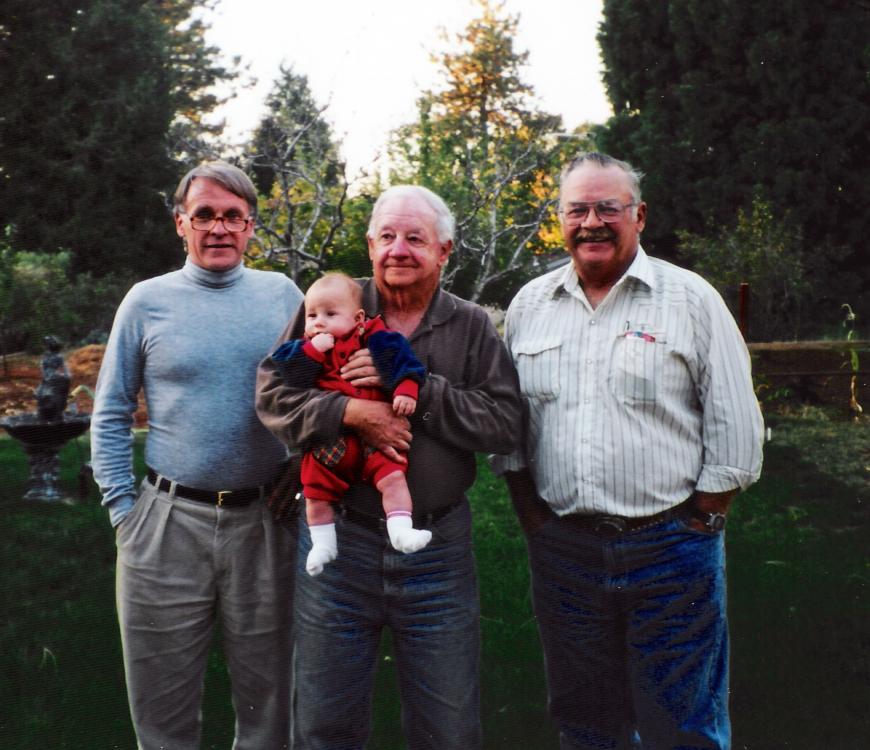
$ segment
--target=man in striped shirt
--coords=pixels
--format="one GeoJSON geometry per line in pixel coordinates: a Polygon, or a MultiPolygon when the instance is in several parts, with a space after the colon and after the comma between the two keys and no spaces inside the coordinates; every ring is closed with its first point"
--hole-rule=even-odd
{"type": "Polygon", "coordinates": [[[698,275],[646,255],[639,243],[648,210],[640,195],[640,174],[626,163],[598,153],[584,153],[563,169],[559,214],[565,245],[574,262],[527,283],[512,302],[505,323],[505,341],[516,364],[529,410],[525,449],[495,461],[495,469],[506,476],[518,517],[527,536],[535,609],[546,660],[550,712],[559,727],[562,748],[729,748],[730,739],[727,700],[727,640],[724,541],[725,517],[733,497],[760,476],[763,425],[751,380],[748,353],[736,325],[718,293],[698,275]]]}

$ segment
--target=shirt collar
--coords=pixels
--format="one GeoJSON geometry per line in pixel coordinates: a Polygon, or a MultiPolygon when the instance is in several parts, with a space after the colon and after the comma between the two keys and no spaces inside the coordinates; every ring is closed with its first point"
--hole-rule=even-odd
{"type": "Polygon", "coordinates": [[[651,289],[655,289],[656,285],[655,275],[650,259],[641,246],[638,246],[636,256],[623,276],[618,283],[622,283],[623,279],[630,277],[636,279],[651,289]]]}
{"type": "MultiPolygon", "coordinates": [[[[444,323],[453,315],[456,309],[456,303],[452,296],[445,292],[439,286],[435,292],[427,310],[422,319],[419,329],[444,323]]],[[[363,281],[363,307],[368,317],[373,317],[378,314],[383,314],[383,308],[374,279],[369,278],[363,281]]]]}
{"type": "Polygon", "coordinates": [[[204,268],[194,263],[188,256],[182,269],[182,274],[188,279],[194,283],[201,286],[213,288],[221,288],[230,286],[238,282],[244,274],[245,270],[243,263],[240,263],[232,268],[224,271],[212,271],[204,268]]]}

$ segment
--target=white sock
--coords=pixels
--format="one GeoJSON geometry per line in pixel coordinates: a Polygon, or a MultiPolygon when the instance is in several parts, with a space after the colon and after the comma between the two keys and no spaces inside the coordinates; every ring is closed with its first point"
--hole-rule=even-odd
{"type": "Polygon", "coordinates": [[[306,564],[306,570],[312,577],[322,573],[324,565],[337,558],[337,539],[334,523],[320,525],[310,526],[309,530],[312,542],[312,547],[307,557],[306,564]]]}
{"type": "Polygon", "coordinates": [[[387,516],[387,529],[392,546],[398,551],[406,553],[411,553],[423,548],[428,544],[432,536],[431,531],[414,529],[412,525],[412,520],[410,514],[400,512],[387,516]]]}

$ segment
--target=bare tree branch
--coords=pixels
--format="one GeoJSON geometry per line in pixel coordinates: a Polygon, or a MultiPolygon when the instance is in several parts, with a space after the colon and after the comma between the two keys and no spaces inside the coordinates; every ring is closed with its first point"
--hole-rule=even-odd
{"type": "Polygon", "coordinates": [[[256,225],[260,236],[259,250],[267,263],[282,266],[298,282],[307,271],[324,269],[329,248],[343,221],[343,211],[348,189],[345,164],[340,159],[323,114],[328,107],[315,105],[308,89],[306,79],[282,68],[282,75],[268,101],[270,111],[257,130],[248,159],[251,169],[258,178],[258,188],[264,196],[256,225]]]}

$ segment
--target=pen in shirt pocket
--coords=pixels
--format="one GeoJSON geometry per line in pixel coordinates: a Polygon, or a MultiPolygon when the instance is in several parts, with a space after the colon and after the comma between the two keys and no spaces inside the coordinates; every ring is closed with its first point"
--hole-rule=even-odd
{"type": "Polygon", "coordinates": [[[656,342],[656,338],[651,334],[641,331],[627,331],[622,335],[625,337],[632,337],[641,339],[645,341],[653,343],[656,342]]]}
{"type": "Polygon", "coordinates": [[[656,337],[642,329],[647,327],[643,325],[637,326],[633,329],[630,321],[626,320],[624,332],[620,334],[620,337],[641,339],[647,342],[654,343],[656,342],[656,337]]]}

